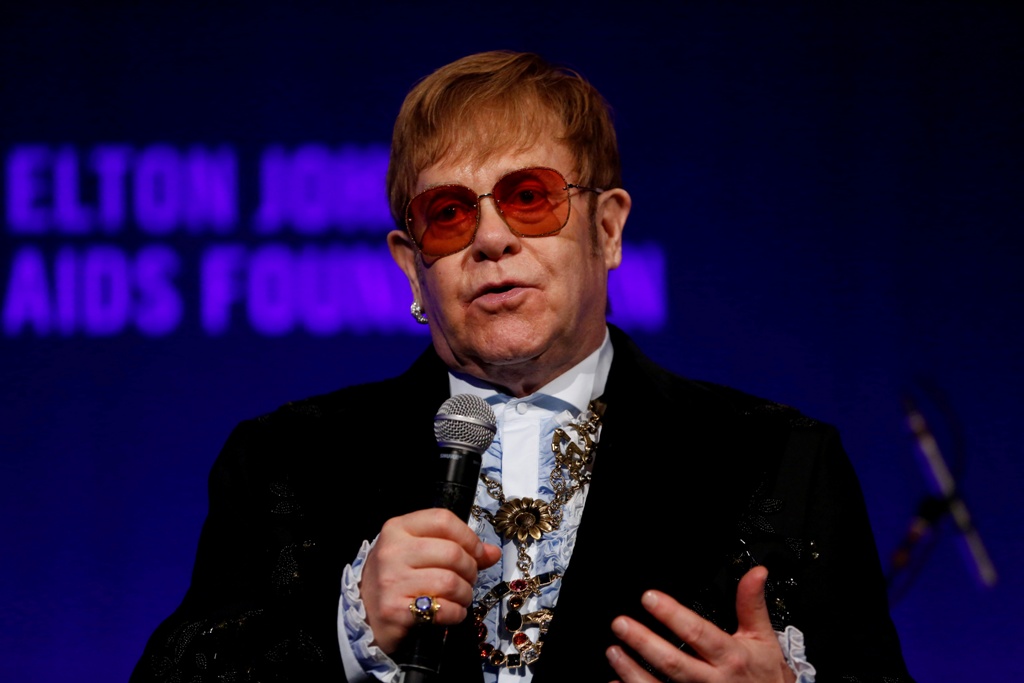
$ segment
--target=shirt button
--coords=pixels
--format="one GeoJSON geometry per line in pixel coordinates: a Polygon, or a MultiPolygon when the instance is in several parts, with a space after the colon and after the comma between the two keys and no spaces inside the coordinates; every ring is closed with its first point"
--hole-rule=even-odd
{"type": "Polygon", "coordinates": [[[523,415],[528,411],[528,404],[524,402],[519,402],[521,403],[516,404],[516,410],[518,414],[523,415]]]}

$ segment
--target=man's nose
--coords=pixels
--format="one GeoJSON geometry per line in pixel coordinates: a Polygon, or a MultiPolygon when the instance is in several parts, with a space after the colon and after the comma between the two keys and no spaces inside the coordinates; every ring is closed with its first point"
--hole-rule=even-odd
{"type": "Polygon", "coordinates": [[[501,213],[500,208],[493,196],[489,194],[478,197],[479,222],[473,246],[476,252],[487,258],[496,259],[506,253],[513,253],[519,249],[521,238],[510,229],[501,213]]]}

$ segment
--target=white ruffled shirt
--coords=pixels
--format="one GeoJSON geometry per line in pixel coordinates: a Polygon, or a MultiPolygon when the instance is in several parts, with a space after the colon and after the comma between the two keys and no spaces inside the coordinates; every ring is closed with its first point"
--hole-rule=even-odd
{"type": "MultiPolygon", "coordinates": [[[[482,397],[494,410],[498,432],[482,459],[482,472],[501,483],[506,499],[531,497],[550,501],[554,495],[548,478],[555,461],[550,446],[554,430],[571,422],[603,393],[614,353],[607,331],[601,347],[573,368],[526,398],[515,398],[498,392],[493,386],[466,375],[449,374],[450,396],[466,393],[482,397]]],[[[372,643],[374,635],[367,624],[359,590],[362,566],[372,544],[364,542],[356,559],[344,569],[338,617],[339,642],[346,676],[351,683],[379,680],[389,683],[398,680],[400,671],[396,663],[372,643]]],[[[565,505],[561,526],[528,547],[534,576],[553,570],[563,575],[570,561],[587,494],[585,486],[565,505]]],[[[502,561],[480,572],[474,590],[475,602],[498,583],[519,577],[516,546],[509,540],[500,540],[488,522],[471,518],[470,525],[483,541],[502,547],[502,561]]],[[[789,625],[784,633],[777,633],[786,660],[797,675],[797,683],[814,683],[815,670],[804,658],[803,633],[789,625]]],[[[488,642],[503,652],[515,651],[509,640],[498,640],[507,604],[504,600],[487,614],[488,642]]],[[[528,666],[484,670],[485,683],[529,683],[533,674],[528,666]]],[[[520,611],[524,614],[542,607],[555,607],[561,581],[555,581],[527,600],[520,611]]],[[[475,504],[494,513],[498,505],[481,482],[477,489],[475,504]]]]}

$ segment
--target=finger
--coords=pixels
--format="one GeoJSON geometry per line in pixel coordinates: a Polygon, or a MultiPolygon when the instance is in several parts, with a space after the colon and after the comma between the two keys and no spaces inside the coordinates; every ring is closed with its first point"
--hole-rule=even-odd
{"type": "Polygon", "coordinates": [[[493,565],[499,561],[502,556],[502,552],[501,548],[495,545],[484,543],[482,557],[477,558],[477,565],[478,569],[484,569],[493,565]]]}
{"type": "Polygon", "coordinates": [[[709,663],[716,664],[728,656],[733,645],[730,635],[660,591],[650,590],[643,594],[641,602],[645,609],[667,627],[702,658],[709,663]]]}
{"type": "MultiPolygon", "coordinates": [[[[676,681],[701,680],[709,680],[714,673],[713,669],[708,663],[684,653],[674,644],[670,643],[640,623],[628,617],[621,616],[612,621],[612,630],[623,642],[634,650],[648,663],[663,674],[676,681]]],[[[616,667],[616,673],[625,674],[616,667]]],[[[647,680],[642,677],[634,680],[647,680]]]]}
{"type": "MultiPolygon", "coordinates": [[[[406,528],[396,525],[380,535],[370,552],[367,564],[377,566],[376,572],[382,580],[386,581],[402,574],[407,570],[429,567],[444,568],[455,572],[467,581],[475,582],[479,561],[460,544],[447,538],[411,535],[406,528]]],[[[481,543],[481,553],[485,558],[488,552],[481,543]]]]}
{"type": "Polygon", "coordinates": [[[738,632],[766,635],[773,632],[772,626],[765,599],[765,586],[768,574],[767,568],[759,566],[751,569],[741,579],[737,589],[736,608],[738,623],[738,632]]]}
{"type": "MultiPolygon", "coordinates": [[[[383,609],[377,624],[371,624],[375,638],[385,651],[388,651],[380,641],[385,637],[389,646],[396,646],[412,627],[424,621],[411,609],[418,597],[432,597],[428,592],[414,597],[397,596],[394,600],[388,600],[388,605],[383,609]]],[[[441,625],[454,625],[462,622],[468,613],[467,609],[460,604],[441,597],[434,597],[439,609],[433,613],[429,622],[441,625]]]]}
{"type": "Polygon", "coordinates": [[[612,667],[620,678],[622,683],[657,683],[657,679],[652,676],[628,655],[618,646],[611,646],[606,651],[606,657],[612,667]]]}
{"type": "Polygon", "coordinates": [[[447,570],[432,568],[413,571],[405,576],[400,583],[395,586],[391,594],[396,596],[400,600],[404,600],[406,605],[416,597],[426,595],[444,599],[465,607],[471,604],[473,597],[473,584],[466,581],[457,575],[447,570]]]}
{"type": "Polygon", "coordinates": [[[382,529],[382,535],[401,534],[425,538],[444,538],[459,544],[474,558],[479,558],[484,554],[483,543],[464,521],[455,516],[451,511],[441,508],[431,508],[410,513],[387,521],[382,529]]]}
{"type": "MultiPolygon", "coordinates": [[[[439,609],[432,615],[431,623],[442,625],[455,625],[460,623],[467,617],[468,609],[459,602],[454,602],[442,597],[434,597],[439,609]]],[[[410,607],[419,596],[410,599],[405,607],[407,616],[404,620],[410,627],[422,622],[410,607]]],[[[425,597],[432,597],[427,593],[425,597]]]]}
{"type": "Polygon", "coordinates": [[[429,538],[419,539],[413,538],[396,550],[398,560],[406,564],[413,569],[439,568],[453,572],[467,582],[472,583],[476,580],[478,565],[477,560],[467,552],[465,548],[452,541],[444,539],[429,538]]]}
{"type": "Polygon", "coordinates": [[[389,625],[390,629],[399,628],[404,631],[420,621],[410,608],[417,598],[425,596],[435,599],[441,608],[432,615],[433,622],[446,625],[460,623],[467,616],[467,608],[472,600],[472,585],[446,570],[426,569],[411,572],[398,579],[379,592],[368,590],[364,592],[364,604],[367,610],[367,619],[376,634],[379,626],[389,625]]]}

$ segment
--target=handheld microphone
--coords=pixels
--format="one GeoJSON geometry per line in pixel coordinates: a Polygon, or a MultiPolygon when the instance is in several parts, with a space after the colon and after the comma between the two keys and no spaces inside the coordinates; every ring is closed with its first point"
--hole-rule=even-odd
{"type": "Polygon", "coordinates": [[[496,431],[496,419],[490,406],[480,397],[468,394],[459,394],[445,401],[434,418],[434,431],[440,452],[440,472],[435,491],[435,507],[442,507],[450,510],[460,518],[468,521],[474,500],[480,472],[482,454],[490,445],[496,431]]]}
{"type": "MultiPolygon", "coordinates": [[[[481,467],[482,455],[491,443],[496,431],[496,419],[490,406],[480,397],[468,394],[460,394],[450,398],[442,404],[434,419],[434,433],[440,450],[439,473],[435,489],[434,506],[449,509],[460,518],[468,521],[474,500],[481,467]]],[[[426,683],[435,679],[439,670],[446,628],[431,624],[417,624],[410,631],[402,645],[399,657],[402,683],[426,683]]]]}

